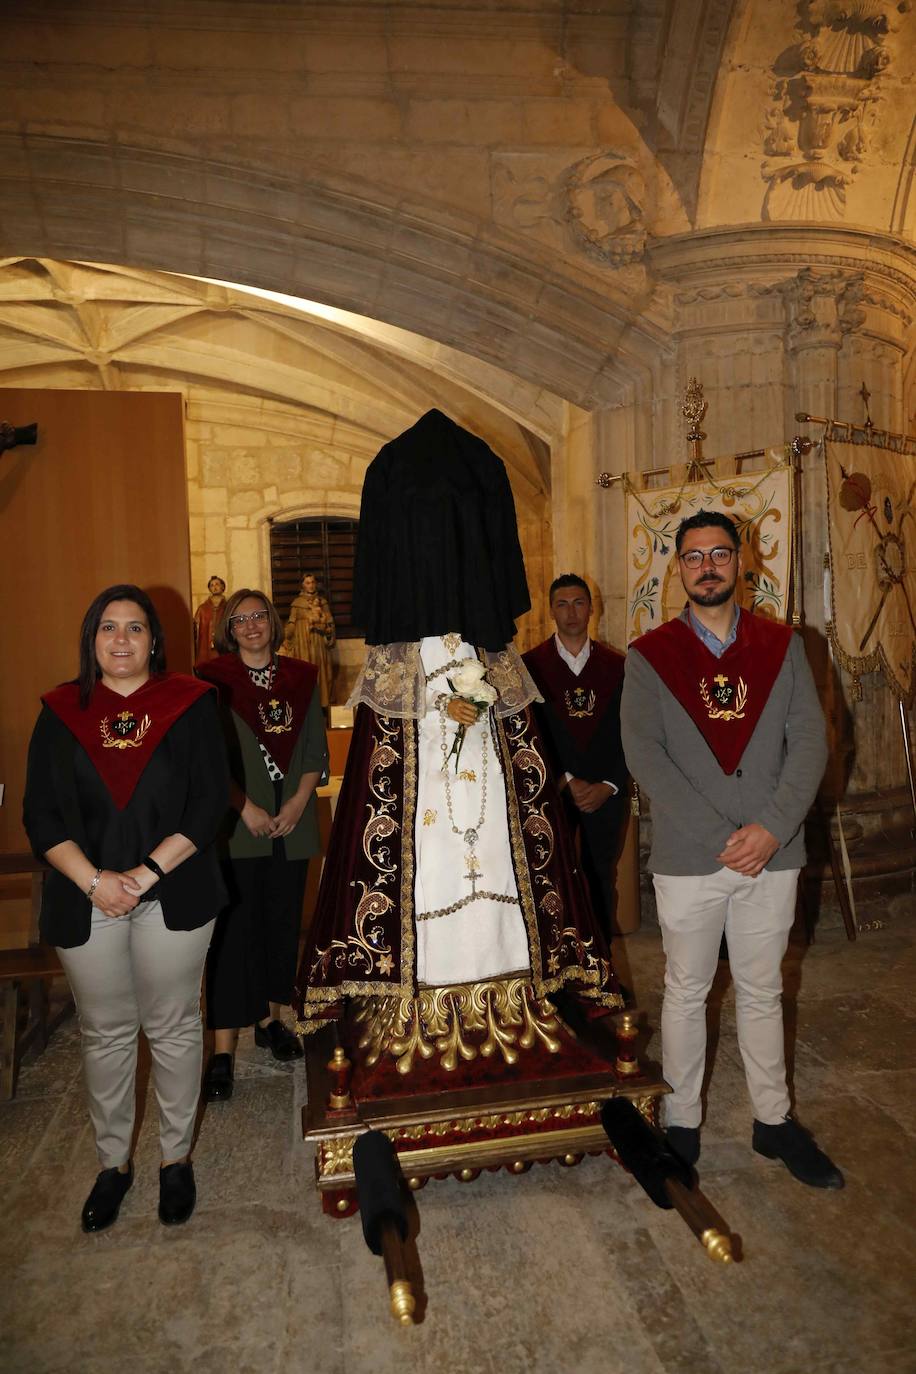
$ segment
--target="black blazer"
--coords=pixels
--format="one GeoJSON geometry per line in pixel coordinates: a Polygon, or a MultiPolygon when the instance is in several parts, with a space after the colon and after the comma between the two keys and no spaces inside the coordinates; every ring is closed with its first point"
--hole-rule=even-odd
{"type": "MultiPolygon", "coordinates": [[[[214,844],[229,804],[229,771],[215,693],[209,692],[191,705],[160,740],[127,808],[136,808],[142,852],[123,855],[123,868],[136,867],[165,836],[180,832],[195,844],[198,851],[161,880],[150,892],[161,904],[167,929],[188,931],[205,925],[226,905],[227,899],[214,844]]],[[[49,849],[66,840],[73,840],[93,863],[97,861],[93,853],[77,783],[77,750],[81,769],[93,766],[72,733],[48,707],[42,707],[29,747],[23,819],[35,855],[42,860],[49,849]]],[[[54,868],[45,879],[40,920],[40,935],[45,942],[64,948],[82,945],[89,939],[91,904],[81,889],[54,868]]]]}

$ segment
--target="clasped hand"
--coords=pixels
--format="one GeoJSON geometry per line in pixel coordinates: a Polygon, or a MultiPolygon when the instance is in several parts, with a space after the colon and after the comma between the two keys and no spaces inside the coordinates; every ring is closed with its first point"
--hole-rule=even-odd
{"type": "Polygon", "coordinates": [[[726,867],[745,876],[757,877],[780,846],[778,839],[759,823],[752,823],[734,831],[727,840],[724,850],[717,857],[717,861],[726,867]]]}
{"type": "Polygon", "coordinates": [[[296,796],[290,798],[282,804],[275,817],[254,802],[247,798],[241,813],[242,820],[251,835],[257,838],[284,838],[292,832],[301,817],[305,807],[305,803],[296,796]]]}
{"type": "Polygon", "coordinates": [[[92,895],[92,904],[106,916],[112,918],[120,917],[132,911],[143,897],[158,881],[157,876],[142,864],[135,868],[121,873],[109,870],[104,870],[92,895]]]}
{"type": "Polygon", "coordinates": [[[598,810],[608,799],[612,794],[612,788],[605,782],[590,782],[573,777],[568,780],[568,789],[577,808],[585,814],[591,814],[598,810]]]}

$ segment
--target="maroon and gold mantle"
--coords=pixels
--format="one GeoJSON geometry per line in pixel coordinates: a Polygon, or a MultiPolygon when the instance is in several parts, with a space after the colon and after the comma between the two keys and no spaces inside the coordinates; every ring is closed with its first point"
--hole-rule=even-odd
{"type": "MultiPolygon", "coordinates": [[[[363,704],[359,708],[316,911],[299,970],[301,1029],[321,1024],[343,996],[412,997],[417,993],[414,922],[414,833],[417,787],[417,729],[415,721],[380,716],[363,704]]],[[[538,733],[528,707],[503,720],[493,719],[492,735],[505,778],[512,861],[527,932],[533,989],[538,1000],[567,985],[609,1008],[622,1007],[608,952],[580,878],[557,796],[551,787],[538,733]]]]}
{"type": "Polygon", "coordinates": [[[165,673],[152,676],[141,686],[127,696],[114,692],[98,680],[84,709],[80,706],[78,681],[65,683],[44,695],[41,700],[67,727],[86,751],[118,808],[122,810],[128,805],[136,786],[154,751],[171,727],[191,705],[210,689],[208,685],[184,674],[165,673]]]}
{"type": "Polygon", "coordinates": [[[221,699],[252,731],[284,773],[288,771],[295,745],[303,726],[318,677],[316,665],[286,656],[278,656],[274,661],[274,674],[270,688],[256,686],[240,656],[229,652],[198,666],[198,675],[218,688],[221,699]]]}
{"type": "Polygon", "coordinates": [[[725,773],[732,774],[739,764],[781,668],[793,633],[791,627],[741,610],[735,642],[718,659],[683,619],[672,620],[635,640],[631,647],[646,659],[697,726],[725,773]]]}

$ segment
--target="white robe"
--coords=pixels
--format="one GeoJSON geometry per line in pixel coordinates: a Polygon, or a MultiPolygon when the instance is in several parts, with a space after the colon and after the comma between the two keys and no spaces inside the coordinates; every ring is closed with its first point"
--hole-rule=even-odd
{"type": "MultiPolygon", "coordinates": [[[[425,715],[418,724],[415,899],[418,983],[435,986],[476,981],[530,970],[528,941],[511,860],[505,781],[491,738],[487,738],[487,794],[484,820],[480,822],[484,735],[491,736],[491,713],[483,712],[476,724],[467,728],[457,773],[473,773],[474,781],[456,775],[454,757],[448,764],[455,834],[449,818],[443,765],[441,716],[434,703],[439,693],[450,693],[446,673],[427,681],[425,715]],[[511,905],[480,896],[453,913],[422,920],[423,914],[445,908],[471,893],[472,885],[467,875],[469,850],[462,836],[469,827],[478,830],[478,839],[473,850],[479,865],[476,889],[513,897],[511,905]]],[[[427,679],[436,669],[454,659],[477,658],[474,649],[465,642],[452,652],[438,635],[421,640],[420,653],[427,679]]],[[[459,725],[446,716],[446,750],[450,750],[459,725]]]]}

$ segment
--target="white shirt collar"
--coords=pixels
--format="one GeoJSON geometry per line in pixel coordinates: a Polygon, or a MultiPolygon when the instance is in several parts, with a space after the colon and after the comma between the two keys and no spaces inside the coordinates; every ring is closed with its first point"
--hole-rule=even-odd
{"type": "Polygon", "coordinates": [[[557,651],[562,659],[576,676],[580,675],[588,660],[590,653],[590,639],[586,638],[584,645],[577,655],[572,655],[562,642],[557,632],[553,637],[557,651]]]}

